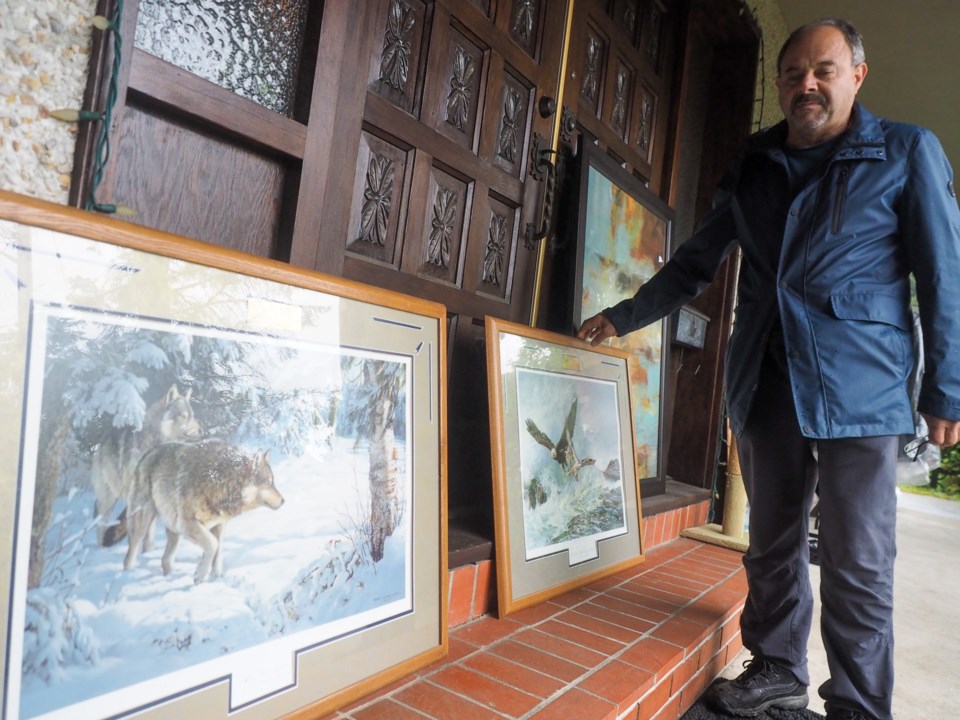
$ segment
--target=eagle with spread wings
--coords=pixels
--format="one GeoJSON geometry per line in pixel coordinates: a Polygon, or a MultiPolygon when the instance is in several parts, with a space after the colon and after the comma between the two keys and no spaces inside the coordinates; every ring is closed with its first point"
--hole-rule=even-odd
{"type": "Polygon", "coordinates": [[[560,436],[555,443],[544,433],[540,430],[533,420],[528,418],[526,422],[527,430],[535,440],[549,450],[553,459],[560,465],[566,475],[571,475],[578,480],[579,472],[583,467],[595,464],[595,458],[578,458],[573,443],[573,437],[577,411],[577,398],[574,397],[560,436]]]}

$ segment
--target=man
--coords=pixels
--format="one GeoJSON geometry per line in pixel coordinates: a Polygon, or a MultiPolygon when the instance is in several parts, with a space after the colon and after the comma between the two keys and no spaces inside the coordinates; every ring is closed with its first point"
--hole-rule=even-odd
{"type": "Polygon", "coordinates": [[[960,295],[954,287],[960,272],[960,218],[949,165],[936,138],[924,129],[876,118],[854,100],[867,73],[861,36],[848,22],[828,17],[797,29],[786,41],[778,59],[777,87],[785,121],[753,136],[724,179],[715,208],[665,267],[632,297],[583,322],[577,336],[594,344],[654,322],[696,296],[713,278],[721,261],[738,245],[742,252],[736,319],[727,357],[726,398],[731,428],[738,437],[742,470],[750,506],[750,547],[744,558],[749,591],[741,621],[742,639],[754,658],[739,678],[712,686],[706,700],[727,713],[750,717],[772,707],[805,708],[809,681],[806,653],[813,604],[808,572],[807,522],[815,487],[821,497],[821,630],[832,677],[819,688],[830,718],[890,720],[893,680],[892,587],[895,540],[897,435],[915,432],[907,381],[914,362],[911,350],[910,273],[915,277],[926,363],[918,405],[929,426],[929,442],[945,447],[957,443],[960,429],[960,295]]]}

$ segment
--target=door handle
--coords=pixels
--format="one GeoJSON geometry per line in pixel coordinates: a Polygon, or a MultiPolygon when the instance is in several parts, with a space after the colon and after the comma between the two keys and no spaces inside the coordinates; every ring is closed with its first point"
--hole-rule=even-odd
{"type": "Polygon", "coordinates": [[[556,179],[556,166],[551,157],[557,154],[556,150],[545,146],[546,140],[540,134],[534,133],[530,154],[531,162],[530,174],[532,178],[542,183],[543,186],[535,218],[539,218],[539,222],[528,222],[525,229],[525,248],[529,251],[536,249],[538,242],[548,235],[552,220],[556,179]]]}

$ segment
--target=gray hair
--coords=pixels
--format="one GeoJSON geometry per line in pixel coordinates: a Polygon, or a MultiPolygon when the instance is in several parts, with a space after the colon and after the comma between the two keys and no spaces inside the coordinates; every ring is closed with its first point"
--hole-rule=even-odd
{"type": "Polygon", "coordinates": [[[852,55],[852,65],[855,67],[865,62],[865,55],[862,35],[850,22],[836,17],[824,17],[799,27],[792,32],[783,45],[777,57],[777,72],[779,76],[783,58],[787,50],[799,36],[811,29],[819,27],[833,27],[837,29],[843,34],[852,55]]]}

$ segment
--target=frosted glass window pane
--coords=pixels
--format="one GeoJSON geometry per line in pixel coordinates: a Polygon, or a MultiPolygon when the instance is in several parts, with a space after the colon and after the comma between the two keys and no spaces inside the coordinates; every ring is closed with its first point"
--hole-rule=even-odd
{"type": "Polygon", "coordinates": [[[288,117],[293,114],[297,77],[306,21],[308,0],[140,0],[135,39],[136,47],[288,117]]]}

